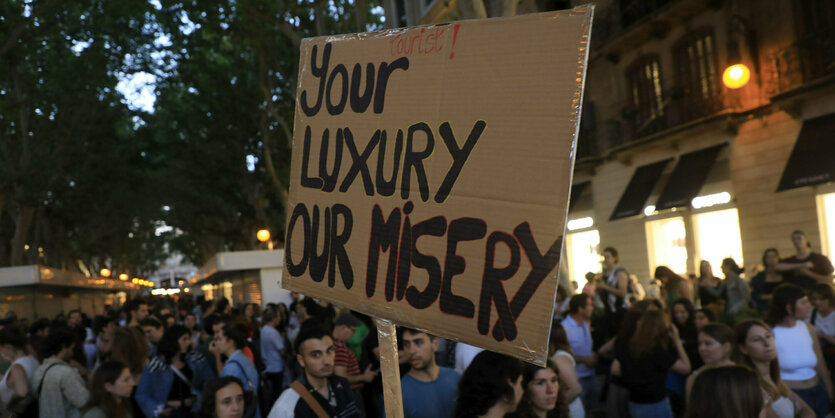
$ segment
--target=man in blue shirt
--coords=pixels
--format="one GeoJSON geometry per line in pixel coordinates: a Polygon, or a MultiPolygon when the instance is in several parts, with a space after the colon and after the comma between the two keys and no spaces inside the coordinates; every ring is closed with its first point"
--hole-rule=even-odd
{"type": "Polygon", "coordinates": [[[271,392],[265,400],[265,405],[272,405],[280,394],[283,388],[283,379],[285,348],[284,341],[281,335],[275,327],[278,326],[279,320],[277,313],[272,309],[266,309],[262,314],[262,321],[264,325],[261,329],[260,336],[260,341],[261,355],[265,366],[264,373],[265,380],[269,380],[271,384],[271,392]]]}
{"type": "Polygon", "coordinates": [[[594,370],[598,359],[597,354],[593,352],[593,343],[589,327],[590,320],[594,309],[593,299],[589,295],[582,293],[573,296],[569,303],[569,316],[561,322],[566,334],[575,357],[576,365],[576,372],[583,391],[581,395],[586,412],[591,410],[597,405],[593,401],[599,393],[595,379],[594,370]]]}
{"type": "MultiPolygon", "coordinates": [[[[239,378],[242,382],[245,390],[253,391],[253,393],[258,393],[259,381],[259,376],[255,367],[252,362],[241,350],[245,347],[247,335],[244,325],[239,323],[227,323],[215,334],[215,342],[218,352],[228,357],[221,371],[220,376],[233,376],[239,378]]],[[[260,408],[256,408],[255,418],[260,418],[260,408]]]]}
{"type": "Polygon", "coordinates": [[[420,331],[407,328],[400,328],[402,334],[400,339],[404,350],[410,361],[411,369],[408,374],[401,379],[404,415],[407,418],[451,418],[454,412],[460,375],[452,369],[438,366],[435,359],[435,352],[438,348],[439,342],[438,338],[420,331]]]}

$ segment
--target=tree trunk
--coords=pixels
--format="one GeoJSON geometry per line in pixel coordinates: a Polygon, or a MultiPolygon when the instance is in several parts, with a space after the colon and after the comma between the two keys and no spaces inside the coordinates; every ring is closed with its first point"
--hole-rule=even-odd
{"type": "Polygon", "coordinates": [[[366,0],[355,0],[355,9],[357,28],[357,32],[363,32],[367,31],[367,5],[366,0]]]}
{"type": "Polygon", "coordinates": [[[462,20],[463,19],[479,19],[486,18],[487,15],[483,0],[458,0],[458,5],[462,20]]]}
{"type": "Polygon", "coordinates": [[[10,265],[15,266],[22,265],[23,261],[24,246],[26,245],[29,230],[35,210],[35,208],[30,206],[21,205],[19,211],[16,221],[16,226],[15,233],[12,239],[12,243],[10,265]]]}

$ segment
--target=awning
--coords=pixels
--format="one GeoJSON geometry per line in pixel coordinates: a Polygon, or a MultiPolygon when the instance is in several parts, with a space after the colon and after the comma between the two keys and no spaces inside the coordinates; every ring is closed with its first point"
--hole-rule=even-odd
{"type": "Polygon", "coordinates": [[[580,197],[590,184],[590,181],[580,183],[574,184],[573,183],[570,194],[569,207],[569,212],[574,208],[580,197]]]}
{"type": "Polygon", "coordinates": [[[781,191],[801,187],[825,183],[835,180],[835,113],[804,121],[796,142],[785,168],[777,190],[781,191]]]}
{"type": "Polygon", "coordinates": [[[722,144],[688,153],[681,156],[655,206],[657,211],[676,207],[689,206],[693,198],[697,195],[704,184],[721,149],[728,144],[722,144]]]}
{"type": "Polygon", "coordinates": [[[641,214],[647,199],[650,195],[658,180],[667,165],[673,159],[672,158],[645,165],[637,168],[614,210],[609,220],[614,220],[624,218],[641,214]]]}

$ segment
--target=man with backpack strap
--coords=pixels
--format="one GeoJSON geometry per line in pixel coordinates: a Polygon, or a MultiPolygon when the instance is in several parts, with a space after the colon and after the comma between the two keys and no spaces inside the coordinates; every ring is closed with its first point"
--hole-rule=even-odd
{"type": "Polygon", "coordinates": [[[56,328],[51,330],[42,345],[42,354],[45,360],[34,372],[31,384],[32,393],[38,398],[39,413],[40,417],[61,418],[77,418],[81,416],[80,408],[86,404],[89,398],[89,394],[85,382],[76,370],[67,363],[72,358],[73,349],[77,342],[74,332],[67,328],[56,328]]]}

